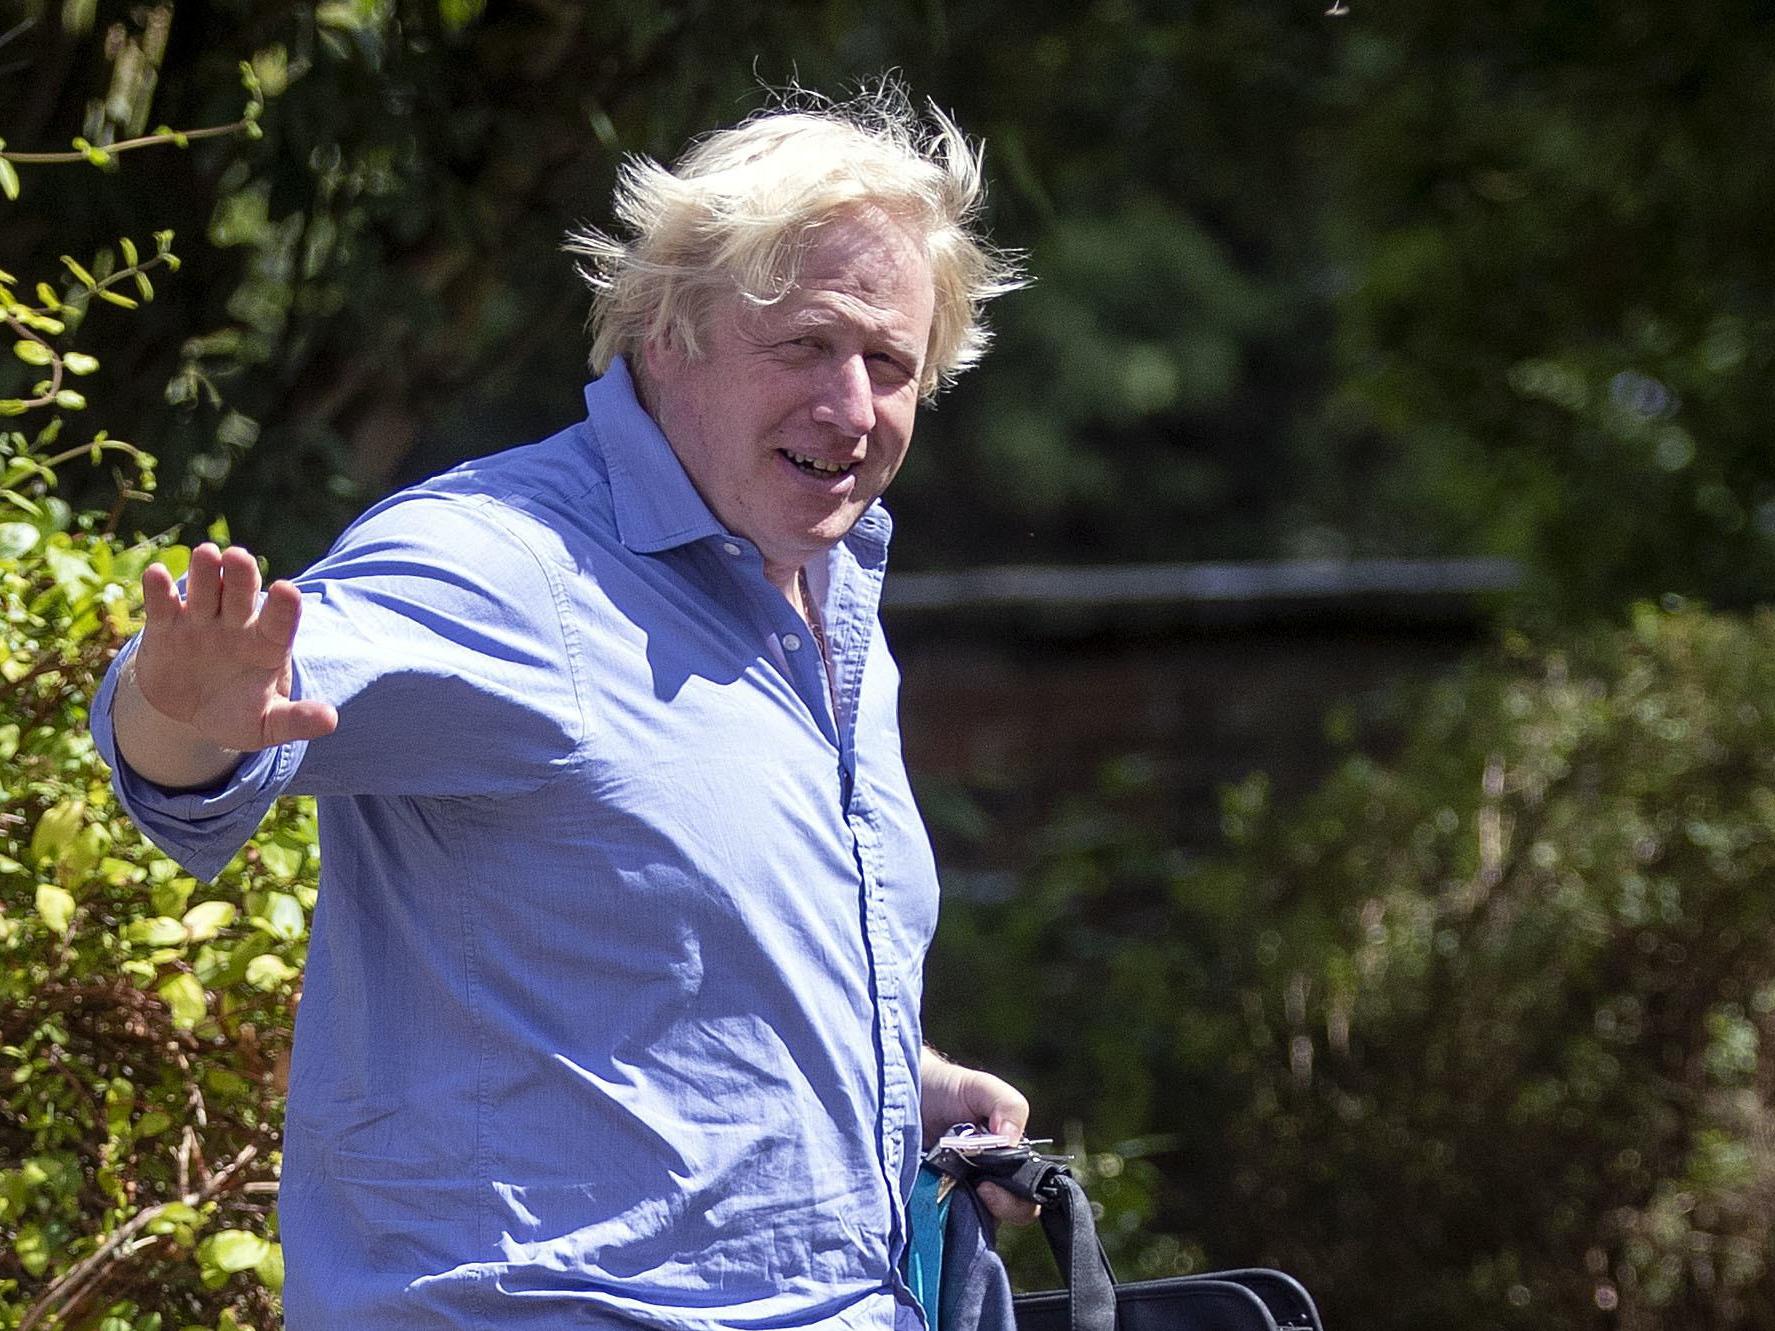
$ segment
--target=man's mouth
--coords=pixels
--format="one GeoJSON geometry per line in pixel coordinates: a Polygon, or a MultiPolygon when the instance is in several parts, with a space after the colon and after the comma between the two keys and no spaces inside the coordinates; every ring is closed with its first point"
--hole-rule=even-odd
{"type": "Polygon", "coordinates": [[[857,464],[829,461],[804,455],[788,449],[778,449],[779,453],[804,473],[826,479],[835,479],[851,472],[857,464]]]}

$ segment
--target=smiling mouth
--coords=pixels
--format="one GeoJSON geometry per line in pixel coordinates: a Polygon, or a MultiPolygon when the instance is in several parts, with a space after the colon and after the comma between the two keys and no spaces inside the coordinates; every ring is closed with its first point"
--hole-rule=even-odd
{"type": "Polygon", "coordinates": [[[858,464],[833,462],[811,457],[786,449],[778,449],[779,453],[800,470],[807,474],[825,479],[835,479],[850,473],[858,464]]]}

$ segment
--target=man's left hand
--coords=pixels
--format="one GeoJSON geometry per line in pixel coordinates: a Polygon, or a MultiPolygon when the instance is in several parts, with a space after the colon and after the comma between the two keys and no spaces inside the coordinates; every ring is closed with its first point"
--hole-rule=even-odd
{"type": "MultiPolygon", "coordinates": [[[[921,1064],[922,1097],[921,1102],[923,1129],[927,1149],[954,1125],[972,1122],[1014,1140],[1023,1138],[1029,1115],[1028,1099],[1007,1082],[992,1074],[954,1064],[927,1046],[921,1064]]],[[[1002,1223],[1028,1224],[1038,1216],[1039,1207],[991,1183],[982,1183],[976,1193],[989,1212],[1002,1223]]]]}

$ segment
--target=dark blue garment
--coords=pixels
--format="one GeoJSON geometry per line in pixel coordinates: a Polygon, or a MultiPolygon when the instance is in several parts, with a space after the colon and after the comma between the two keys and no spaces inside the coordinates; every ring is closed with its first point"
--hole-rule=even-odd
{"type": "MultiPolygon", "coordinates": [[[[303,577],[295,692],[338,705],[336,734],[254,754],[217,790],[172,794],[118,767],[115,788],[144,831],[202,878],[221,871],[280,793],[318,794],[323,867],[294,1056],[280,1212],[287,1257],[286,1316],[293,1331],[650,1326],[673,1328],[889,1327],[909,1314],[898,1265],[919,1145],[920,973],[938,899],[930,850],[903,771],[896,712],[898,676],[875,618],[891,524],[878,506],[809,573],[835,659],[836,715],[807,626],[765,578],[759,550],[715,520],[636,398],[621,362],[587,390],[588,420],[541,443],[466,464],[375,506],[303,577]]],[[[115,671],[94,705],[94,739],[115,766],[108,714],[115,671]]]]}
{"type": "Polygon", "coordinates": [[[980,1205],[973,1190],[959,1185],[952,1191],[945,1221],[942,1272],[939,1297],[941,1331],[1016,1331],[1012,1289],[1004,1263],[995,1248],[996,1224],[980,1205]]]}

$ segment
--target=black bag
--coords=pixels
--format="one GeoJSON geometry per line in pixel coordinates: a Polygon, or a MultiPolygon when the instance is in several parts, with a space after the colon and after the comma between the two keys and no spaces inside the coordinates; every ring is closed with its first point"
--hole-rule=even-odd
{"type": "Polygon", "coordinates": [[[1118,1284],[1096,1234],[1090,1203],[1064,1162],[1022,1146],[969,1152],[938,1150],[927,1155],[928,1164],[970,1186],[987,1180],[1042,1206],[1041,1223],[1066,1287],[1056,1291],[1018,1296],[1013,1302],[1018,1331],[1324,1331],[1311,1297],[1297,1281],[1278,1271],[1250,1269],[1118,1284]]]}

